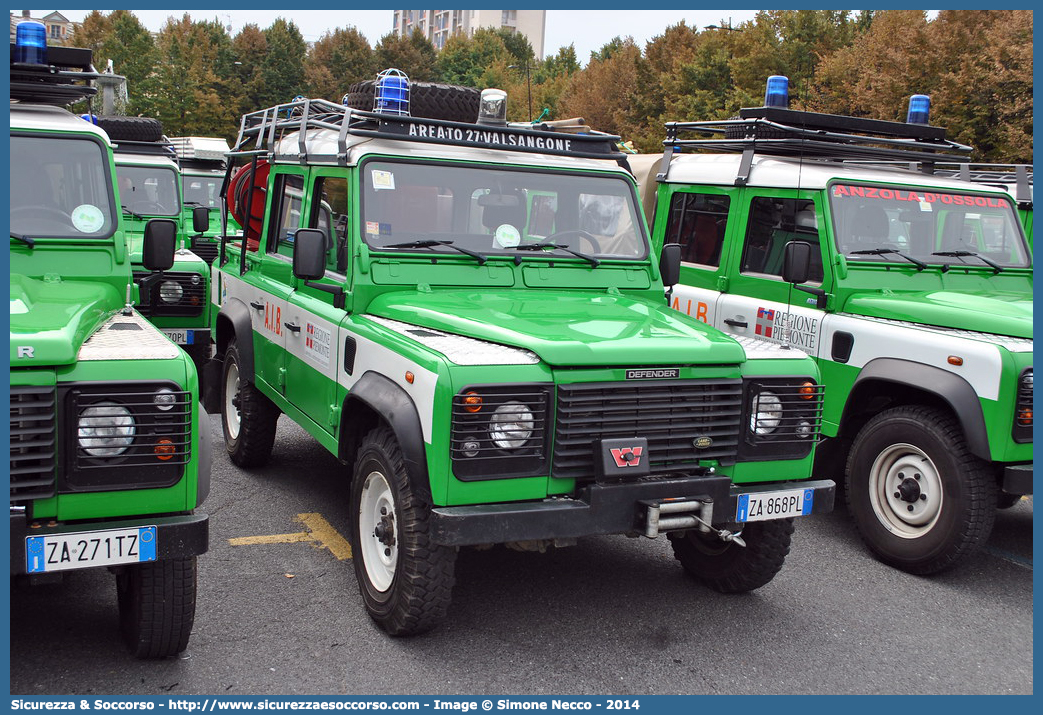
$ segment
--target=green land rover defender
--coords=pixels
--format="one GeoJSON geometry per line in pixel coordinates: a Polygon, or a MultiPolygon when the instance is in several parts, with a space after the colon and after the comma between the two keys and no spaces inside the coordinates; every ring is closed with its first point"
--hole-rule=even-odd
{"type": "MultiPolygon", "coordinates": [[[[193,624],[196,594],[196,556],[207,551],[208,517],[196,511],[209,491],[210,463],[208,432],[200,429],[201,410],[195,369],[189,357],[132,308],[131,262],[117,198],[112,146],[104,131],[62,107],[93,94],[90,50],[51,46],[46,57],[12,49],[10,124],[10,500],[12,576],[32,583],[58,581],[67,570],[107,567],[116,577],[121,632],[133,653],[140,657],[171,656],[186,648],[193,624]]],[[[144,228],[141,252],[145,266],[161,271],[173,262],[176,227],[162,219],[144,228]]]]}
{"type": "Polygon", "coordinates": [[[1032,492],[1033,308],[1031,255],[1014,198],[1002,187],[964,181],[932,171],[941,163],[965,161],[968,148],[945,139],[945,129],[921,123],[870,120],[768,107],[743,109],[734,121],[668,123],[665,157],[646,160],[639,177],[656,244],[681,244],[681,283],[673,293],[673,307],[733,336],[756,336],[804,351],[815,359],[828,386],[817,466],[828,475],[846,474],[846,496],[852,517],[869,549],[884,563],[921,575],[953,567],[988,539],[998,507],[1008,507],[1032,492]],[[811,267],[804,279],[789,283],[782,274],[790,250],[810,254],[811,267]]]}
{"type": "MultiPolygon", "coordinates": [[[[423,632],[445,618],[458,546],[505,544],[534,549],[594,534],[668,535],[683,567],[704,583],[723,592],[749,591],[771,581],[788,552],[794,517],[832,509],[833,481],[809,481],[823,391],[814,362],[799,351],[751,338],[737,340],[667,307],[661,273],[617,138],[599,133],[574,135],[478,117],[479,96],[462,112],[451,102],[429,102],[423,118],[304,99],[243,116],[227,190],[246,236],[225,236],[214,281],[215,379],[227,450],[234,464],[263,466],[273,448],[277,418],[284,413],[344,463],[355,571],[365,608],[392,636],[423,632]]],[[[454,97],[454,87],[412,84],[414,99],[454,97]]]]}

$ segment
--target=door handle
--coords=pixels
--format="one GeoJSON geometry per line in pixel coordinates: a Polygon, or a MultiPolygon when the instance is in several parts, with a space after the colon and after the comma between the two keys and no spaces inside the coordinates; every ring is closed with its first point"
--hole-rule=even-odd
{"type": "Polygon", "coordinates": [[[301,329],[299,325],[292,323],[284,323],[284,326],[289,330],[294,333],[299,333],[301,329]]]}
{"type": "Polygon", "coordinates": [[[250,306],[254,308],[256,310],[263,310],[264,308],[264,303],[262,302],[255,302],[251,301],[250,306]]]}
{"type": "Polygon", "coordinates": [[[734,319],[725,319],[723,322],[728,325],[734,327],[740,327],[744,328],[748,327],[748,322],[734,319]]]}

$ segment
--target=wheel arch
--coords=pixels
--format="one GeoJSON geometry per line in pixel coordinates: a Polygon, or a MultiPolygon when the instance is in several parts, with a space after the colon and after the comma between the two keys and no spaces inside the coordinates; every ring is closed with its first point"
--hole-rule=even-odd
{"type": "Polygon", "coordinates": [[[241,300],[234,298],[229,298],[224,303],[216,319],[214,327],[216,352],[217,357],[223,356],[233,338],[237,339],[239,355],[242,361],[240,378],[252,383],[254,382],[254,362],[251,315],[249,309],[241,300]]]}
{"type": "Polygon", "coordinates": [[[425,443],[420,419],[414,402],[404,390],[385,376],[372,372],[366,372],[352,388],[343,404],[338,453],[339,460],[349,464],[353,462],[355,453],[364,436],[381,422],[387,424],[394,434],[402,452],[411,487],[416,495],[429,504],[433,503],[426,460],[425,443]]]}
{"type": "Polygon", "coordinates": [[[839,436],[853,437],[865,422],[884,408],[912,404],[927,404],[943,408],[952,413],[960,424],[970,452],[983,460],[992,461],[984,416],[978,396],[973,387],[961,376],[930,365],[894,358],[880,358],[871,361],[862,369],[849,393],[841,419],[839,436]]]}

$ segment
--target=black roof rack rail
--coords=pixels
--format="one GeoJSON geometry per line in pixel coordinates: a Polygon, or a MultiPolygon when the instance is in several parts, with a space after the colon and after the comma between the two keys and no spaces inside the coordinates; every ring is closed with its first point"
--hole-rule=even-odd
{"type": "Polygon", "coordinates": [[[754,154],[839,161],[846,160],[883,160],[913,162],[930,165],[936,162],[963,162],[972,148],[946,139],[944,128],[896,122],[808,112],[773,107],[741,108],[738,119],[667,123],[664,158],[656,180],[666,180],[672,155],[687,148],[743,154],[735,183],[740,186],[747,182],[754,154]],[[686,134],[707,137],[721,134],[725,138],[684,138],[686,134]]]}
{"type": "Polygon", "coordinates": [[[92,53],[91,49],[54,46],[47,47],[48,65],[39,65],[14,62],[16,44],[11,42],[10,98],[21,101],[64,106],[95,95],[98,89],[91,84],[99,76],[92,64],[92,53]]]}
{"type": "Polygon", "coordinates": [[[599,132],[584,134],[556,131],[549,127],[538,129],[518,125],[497,126],[384,114],[354,109],[322,99],[305,99],[278,105],[242,116],[238,137],[230,155],[238,157],[264,150],[273,158],[307,163],[308,159],[334,161],[344,166],[347,161],[347,135],[353,136],[577,157],[627,161],[616,145],[621,137],[599,132]],[[305,132],[312,129],[324,129],[337,132],[337,152],[335,156],[308,154],[305,132]],[[275,155],[275,146],[284,133],[299,131],[297,154],[275,155]]]}

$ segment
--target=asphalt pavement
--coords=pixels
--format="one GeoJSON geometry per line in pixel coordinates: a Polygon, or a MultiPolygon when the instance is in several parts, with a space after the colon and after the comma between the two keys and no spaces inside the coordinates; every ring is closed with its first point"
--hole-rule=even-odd
{"type": "Polygon", "coordinates": [[[137,661],[126,653],[118,637],[114,578],[104,571],[72,572],[61,585],[11,588],[11,694],[137,695],[415,694],[622,695],[655,694],[1028,694],[1033,692],[1032,499],[1000,512],[988,546],[956,570],[932,577],[914,577],[878,563],[864,550],[842,504],[833,514],[799,520],[787,564],[770,584],[750,594],[727,596],[705,589],[684,573],[664,538],[591,537],[541,555],[502,548],[460,551],[448,621],[430,634],[404,639],[387,638],[366,615],[341,536],[347,534],[347,469],[283,416],[271,464],[249,472],[232,467],[224,453],[219,418],[210,418],[215,457],[212,492],[203,509],[211,515],[211,551],[200,559],[198,608],[192,640],[183,656],[157,662],[137,661]]]}

